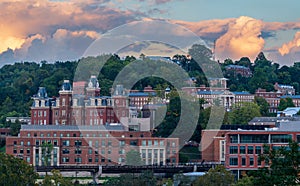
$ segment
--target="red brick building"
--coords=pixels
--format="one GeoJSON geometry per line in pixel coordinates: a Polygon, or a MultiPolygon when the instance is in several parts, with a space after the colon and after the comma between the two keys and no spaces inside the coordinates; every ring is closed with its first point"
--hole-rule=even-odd
{"type": "Polygon", "coordinates": [[[40,87],[36,96],[33,97],[34,102],[31,108],[31,124],[36,125],[102,125],[106,123],[118,123],[120,117],[128,117],[129,111],[128,104],[129,106],[129,100],[122,85],[117,85],[115,92],[111,97],[104,96],[100,96],[100,90],[98,81],[95,76],[91,76],[88,85],[84,90],[85,82],[74,82],[74,93],[71,84],[69,80],[65,80],[59,93],[59,98],[49,98],[45,87],[40,87]]]}
{"type": "Polygon", "coordinates": [[[45,126],[39,125],[22,125],[22,128],[18,137],[7,137],[6,146],[6,153],[16,156],[24,160],[33,165],[44,165],[45,161],[45,156],[43,155],[45,151],[45,146],[42,144],[52,144],[53,148],[49,160],[49,165],[55,165],[98,164],[126,164],[126,153],[131,150],[134,150],[139,152],[143,161],[146,165],[151,164],[157,164],[178,163],[178,150],[179,138],[157,138],[151,137],[151,132],[128,131],[120,124],[110,124],[112,125],[90,126],[77,126],[49,125],[45,126]]]}

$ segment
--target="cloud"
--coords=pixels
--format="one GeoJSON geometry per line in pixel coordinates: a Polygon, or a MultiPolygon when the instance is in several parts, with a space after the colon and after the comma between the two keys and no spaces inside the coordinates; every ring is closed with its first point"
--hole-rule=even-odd
{"type": "MultiPolygon", "coordinates": [[[[78,0],[64,1],[34,0],[2,0],[0,4],[1,13],[0,14],[0,53],[7,51],[11,52],[8,48],[13,50],[15,59],[21,58],[23,56],[27,57],[40,55],[38,49],[32,50],[38,44],[40,47],[45,48],[43,45],[50,47],[58,44],[65,45],[62,41],[68,40],[67,44],[71,44],[72,37],[77,42],[79,38],[93,40],[99,36],[97,32],[103,32],[121,25],[135,20],[142,14],[139,12],[120,10],[112,7],[106,6],[108,0],[92,0],[82,1],[78,0]],[[33,51],[38,53],[26,54],[33,51]],[[61,41],[57,38],[64,38],[61,41]]],[[[74,50],[75,50],[75,46],[67,46],[74,50]]],[[[49,54],[45,53],[45,58],[49,58],[49,54]]],[[[82,48],[79,42],[77,48],[83,49],[82,48]]],[[[0,62],[9,58],[1,58],[0,62]]]]}
{"type": "Polygon", "coordinates": [[[279,53],[283,56],[291,52],[292,50],[297,49],[299,50],[300,44],[300,32],[297,32],[294,37],[292,41],[289,42],[284,44],[278,49],[279,53]]]}
{"type": "Polygon", "coordinates": [[[171,23],[178,24],[183,26],[190,30],[199,36],[206,39],[213,40],[217,39],[219,37],[223,34],[228,30],[229,25],[235,22],[236,18],[229,18],[227,19],[218,19],[208,20],[197,22],[189,22],[177,20],[170,20],[171,23]]]}
{"type": "Polygon", "coordinates": [[[235,22],[230,24],[227,32],[216,41],[216,50],[215,52],[218,59],[224,59],[228,58],[235,59],[239,59],[240,57],[247,56],[252,59],[256,57],[259,52],[263,50],[265,41],[262,37],[260,37],[263,25],[263,22],[249,17],[241,16],[243,17],[238,18],[235,22]]]}

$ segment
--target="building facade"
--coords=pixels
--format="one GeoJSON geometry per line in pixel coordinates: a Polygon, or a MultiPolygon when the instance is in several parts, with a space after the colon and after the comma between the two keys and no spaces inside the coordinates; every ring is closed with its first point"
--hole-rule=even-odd
{"type": "Polygon", "coordinates": [[[46,126],[40,125],[22,125],[20,133],[17,137],[13,136],[7,137],[6,146],[6,153],[13,155],[22,159],[35,166],[48,165],[76,165],[80,164],[89,165],[113,165],[118,164],[122,165],[126,164],[126,155],[131,149],[139,152],[142,160],[145,165],[155,164],[159,165],[163,165],[171,163],[174,164],[178,163],[179,138],[159,138],[151,137],[151,132],[147,131],[128,131],[120,124],[110,124],[112,125],[92,126],[79,126],[57,125],[50,125],[46,126]],[[46,154],[47,149],[50,145],[52,149],[50,153],[46,154]]]}
{"type": "Polygon", "coordinates": [[[83,86],[87,83],[81,82],[74,82],[74,93],[71,84],[69,80],[65,80],[59,93],[59,98],[51,97],[53,98],[48,97],[45,87],[40,87],[37,94],[33,98],[33,104],[31,108],[31,124],[36,125],[102,125],[106,123],[115,123],[119,122],[121,117],[128,117],[129,113],[129,100],[122,85],[117,85],[116,89],[111,97],[105,96],[100,96],[100,90],[98,81],[95,76],[92,75],[86,88],[83,86]]]}

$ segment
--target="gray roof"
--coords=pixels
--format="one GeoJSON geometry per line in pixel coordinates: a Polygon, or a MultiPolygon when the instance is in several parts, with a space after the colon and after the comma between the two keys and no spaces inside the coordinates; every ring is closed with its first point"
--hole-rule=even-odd
{"type": "Polygon", "coordinates": [[[21,126],[21,130],[28,130],[49,131],[53,130],[58,131],[78,131],[76,130],[84,131],[124,131],[125,129],[123,125],[119,124],[109,124],[107,125],[92,126],[88,125],[83,126],[71,125],[23,125],[21,126]]]}
{"type": "Polygon", "coordinates": [[[280,122],[279,128],[278,131],[300,131],[300,121],[291,121],[287,122],[280,122]]]}

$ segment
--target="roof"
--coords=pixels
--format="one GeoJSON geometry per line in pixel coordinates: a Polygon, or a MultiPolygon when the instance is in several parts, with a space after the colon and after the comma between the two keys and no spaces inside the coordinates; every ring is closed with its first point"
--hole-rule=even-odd
{"type": "Polygon", "coordinates": [[[196,93],[200,94],[209,95],[218,95],[224,93],[224,91],[199,91],[196,93]]]}
{"type": "Polygon", "coordinates": [[[290,121],[288,122],[280,122],[280,124],[278,130],[279,131],[300,131],[300,121],[290,121]]]}
{"type": "Polygon", "coordinates": [[[284,95],[279,98],[289,98],[296,99],[300,99],[300,95],[284,95]]]}
{"type": "Polygon", "coordinates": [[[21,130],[27,130],[50,131],[54,130],[57,131],[97,131],[123,131],[125,130],[123,125],[121,124],[117,124],[111,125],[113,124],[107,124],[109,125],[104,125],[92,126],[88,125],[82,126],[72,125],[23,125],[21,126],[21,130]]]}
{"type": "Polygon", "coordinates": [[[152,96],[156,96],[156,93],[154,92],[131,92],[133,93],[129,93],[129,97],[145,97],[152,96]]]}
{"type": "Polygon", "coordinates": [[[246,91],[240,91],[242,92],[235,91],[237,92],[231,92],[234,93],[236,95],[252,95],[250,93],[246,91]]]}
{"type": "Polygon", "coordinates": [[[241,69],[250,70],[250,68],[244,66],[236,65],[228,65],[224,68],[230,68],[241,69]]]}

